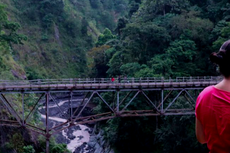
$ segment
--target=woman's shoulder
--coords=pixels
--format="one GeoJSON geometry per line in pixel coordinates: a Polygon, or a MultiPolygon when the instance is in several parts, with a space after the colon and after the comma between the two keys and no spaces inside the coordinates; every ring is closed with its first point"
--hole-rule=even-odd
{"type": "Polygon", "coordinates": [[[201,91],[200,93],[196,100],[196,108],[195,106],[196,110],[196,114],[197,116],[197,112],[199,112],[199,111],[197,111],[201,109],[200,105],[201,107],[201,103],[204,104],[210,102],[210,98],[212,97],[211,95],[215,92],[215,88],[212,84],[212,86],[209,86],[203,89],[202,93],[201,91]]]}
{"type": "Polygon", "coordinates": [[[200,96],[203,96],[208,94],[209,95],[211,93],[215,92],[216,90],[214,85],[210,85],[212,86],[209,86],[204,89],[203,90],[200,94],[200,96]]]}

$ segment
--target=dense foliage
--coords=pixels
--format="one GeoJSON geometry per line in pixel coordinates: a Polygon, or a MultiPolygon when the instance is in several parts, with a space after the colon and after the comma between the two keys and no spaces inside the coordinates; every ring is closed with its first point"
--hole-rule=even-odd
{"type": "MultiPolygon", "coordinates": [[[[130,77],[167,77],[217,75],[216,68],[212,66],[208,58],[210,53],[218,50],[221,44],[230,37],[230,5],[227,0],[144,0],[19,0],[2,0],[0,6],[0,79],[7,79],[67,78],[84,77],[108,77],[120,75],[130,77]]],[[[194,133],[194,116],[179,116],[175,117],[162,117],[156,118],[152,117],[117,119],[100,124],[106,133],[106,137],[116,152],[138,152],[142,153],[177,152],[207,152],[206,147],[197,143],[194,133]]],[[[9,139],[9,145],[1,147],[10,149],[14,148],[19,152],[35,152],[31,144],[26,144],[19,131],[9,139]],[[13,146],[15,139],[21,140],[13,146]]],[[[53,153],[57,150],[66,151],[66,146],[53,143],[53,153]]],[[[142,107],[140,98],[132,107],[142,107]]],[[[43,140],[41,140],[41,148],[45,149],[43,140]]],[[[110,97],[113,95],[104,95],[110,97]]]]}
{"type": "MultiPolygon", "coordinates": [[[[208,59],[209,54],[213,51],[216,51],[222,42],[228,38],[228,32],[229,26],[228,17],[229,13],[227,7],[229,4],[224,1],[216,2],[212,3],[208,1],[202,5],[198,4],[193,1],[183,0],[170,1],[164,0],[160,1],[150,1],[146,0],[141,3],[142,4],[136,3],[140,8],[136,10],[136,12],[126,18],[120,18],[118,21],[116,31],[117,40],[110,39],[103,45],[108,45],[108,41],[111,41],[108,50],[101,49],[101,51],[107,60],[107,62],[103,64],[108,66],[105,76],[127,75],[131,77],[158,76],[171,77],[203,75],[214,75],[216,74],[208,59]],[[219,20],[213,19],[213,15],[210,15],[208,9],[218,6],[216,13],[218,13],[219,20]],[[132,69],[127,70],[131,65],[132,69]]],[[[97,51],[102,47],[101,40],[99,39],[97,44],[99,44],[97,51]]]]}
{"type": "MultiPolygon", "coordinates": [[[[46,78],[65,78],[84,77],[88,75],[86,51],[91,49],[101,32],[106,27],[110,29],[115,29],[117,18],[126,13],[126,7],[128,7],[128,0],[100,0],[102,1],[90,0],[43,0],[39,1],[35,0],[24,0],[20,1],[8,0],[3,0],[2,2],[7,10],[7,13],[1,11],[1,20],[7,20],[7,14],[14,22],[1,22],[0,27],[6,29],[8,35],[1,33],[1,40],[6,40],[11,43],[20,43],[23,41],[24,45],[12,45],[10,53],[11,53],[18,64],[20,64],[22,69],[26,72],[25,77],[29,79],[46,78]],[[20,33],[25,34],[23,35],[17,34],[16,32],[19,28],[21,24],[20,33]],[[26,37],[28,41],[24,41],[26,37]]],[[[19,70],[15,70],[17,74],[19,70]]],[[[1,3],[1,9],[3,8],[1,3]]],[[[19,78],[23,78],[20,75],[19,78]]]]}
{"type": "MultiPolygon", "coordinates": [[[[94,57],[94,62],[92,74],[98,77],[108,77],[121,75],[131,77],[169,77],[173,78],[181,76],[201,76],[218,75],[215,68],[210,62],[208,58],[211,52],[217,51],[223,42],[229,39],[229,14],[229,3],[225,0],[206,1],[186,0],[143,0],[138,2],[132,1],[131,7],[128,15],[119,19],[115,30],[114,36],[102,44],[102,38],[98,39],[97,46],[90,51],[98,55],[94,57]]],[[[162,153],[177,152],[208,152],[206,145],[202,145],[197,142],[194,132],[194,116],[178,116],[176,117],[161,117],[157,118],[151,117],[139,118],[117,119],[105,124],[101,123],[112,146],[117,149],[117,152],[162,153]],[[156,128],[156,119],[158,123],[156,128]]],[[[137,101],[134,107],[139,108],[141,102],[137,101]]],[[[108,31],[104,35],[108,35],[108,31]]]]}

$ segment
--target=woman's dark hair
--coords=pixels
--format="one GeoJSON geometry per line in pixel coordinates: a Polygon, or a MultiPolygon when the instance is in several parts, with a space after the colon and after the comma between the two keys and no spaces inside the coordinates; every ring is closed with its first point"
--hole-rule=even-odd
{"type": "Polygon", "coordinates": [[[225,42],[224,42],[220,49],[218,53],[215,53],[215,52],[210,55],[210,60],[214,63],[215,63],[220,66],[219,67],[220,72],[223,76],[227,78],[230,77],[230,40],[229,40],[225,42]]]}

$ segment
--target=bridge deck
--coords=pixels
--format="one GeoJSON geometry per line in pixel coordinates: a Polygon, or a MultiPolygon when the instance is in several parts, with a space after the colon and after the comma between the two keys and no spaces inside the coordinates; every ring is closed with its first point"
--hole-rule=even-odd
{"type": "Polygon", "coordinates": [[[180,87],[187,88],[206,87],[206,86],[213,85],[217,83],[216,81],[213,81],[209,82],[174,82],[150,83],[103,83],[97,84],[99,83],[87,84],[57,84],[37,85],[32,84],[28,85],[6,85],[0,86],[0,90],[15,91],[27,90],[31,91],[46,90],[64,90],[68,89],[77,90],[81,89],[82,90],[101,89],[136,89],[143,88],[141,89],[158,88],[182,88],[180,87]]]}
{"type": "Polygon", "coordinates": [[[17,81],[0,81],[0,90],[3,91],[37,91],[58,90],[56,91],[63,90],[98,90],[103,89],[107,90],[112,89],[121,89],[119,90],[128,89],[153,89],[151,90],[162,88],[198,88],[203,88],[207,86],[216,84],[220,81],[221,77],[186,77],[172,79],[140,78],[136,78],[124,79],[119,82],[111,82],[109,78],[107,78],[79,79],[81,78],[75,79],[49,80],[39,80],[17,81]]]}

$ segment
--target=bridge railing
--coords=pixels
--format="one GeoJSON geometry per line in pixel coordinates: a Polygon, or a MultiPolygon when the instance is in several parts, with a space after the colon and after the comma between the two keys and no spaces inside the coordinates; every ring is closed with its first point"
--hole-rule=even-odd
{"type": "Polygon", "coordinates": [[[79,78],[61,79],[47,79],[27,80],[0,80],[0,86],[9,85],[39,85],[58,84],[95,84],[122,83],[150,83],[169,82],[204,82],[217,81],[221,80],[222,77],[218,76],[198,76],[194,77],[183,77],[171,78],[167,78],[167,79],[162,77],[160,78],[152,77],[132,78],[120,78],[120,80],[117,78],[116,77],[114,82],[111,81],[111,78],[79,78]]]}
{"type": "Polygon", "coordinates": [[[198,76],[194,77],[177,77],[175,82],[199,82],[214,81],[219,81],[224,77],[220,76],[198,76]]]}

